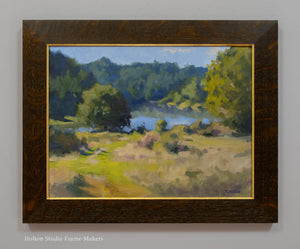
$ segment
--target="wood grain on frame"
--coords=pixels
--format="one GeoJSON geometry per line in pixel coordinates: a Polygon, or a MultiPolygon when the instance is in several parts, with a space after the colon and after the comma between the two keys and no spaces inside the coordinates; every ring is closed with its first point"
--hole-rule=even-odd
{"type": "Polygon", "coordinates": [[[278,33],[277,21],[44,21],[28,20],[23,22],[23,223],[64,223],[71,222],[75,223],[94,222],[125,222],[129,223],[144,222],[178,222],[277,222],[278,207],[277,174],[278,119],[277,121],[278,106],[277,102],[278,92],[277,31],[278,33]],[[46,117],[47,104],[46,73],[47,57],[46,50],[47,44],[254,44],[255,50],[255,92],[255,139],[255,196],[254,200],[46,200],[46,136],[47,132],[46,117]]]}

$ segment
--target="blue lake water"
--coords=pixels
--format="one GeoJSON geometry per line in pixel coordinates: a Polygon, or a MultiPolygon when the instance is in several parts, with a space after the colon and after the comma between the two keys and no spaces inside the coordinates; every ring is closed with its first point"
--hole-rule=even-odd
{"type": "MultiPolygon", "coordinates": [[[[130,127],[127,126],[123,128],[124,133],[125,132],[129,132],[133,130],[135,130],[139,127],[144,126],[148,131],[155,130],[156,128],[156,123],[160,120],[165,120],[167,123],[167,129],[172,129],[174,126],[179,125],[185,125],[189,126],[194,123],[198,120],[198,118],[192,117],[188,117],[181,115],[167,114],[156,112],[152,112],[154,113],[147,113],[152,116],[150,116],[141,114],[131,119],[130,120],[130,127]]],[[[85,132],[87,131],[92,132],[94,127],[81,127],[75,130],[81,132],[85,132]]],[[[211,119],[202,117],[201,119],[203,124],[209,124],[211,123],[211,119]]]]}
{"type": "Polygon", "coordinates": [[[75,131],[84,132],[89,131],[90,133],[93,129],[92,128],[82,127],[79,128],[75,131]]]}
{"type": "MultiPolygon", "coordinates": [[[[142,126],[144,125],[147,130],[155,130],[156,126],[155,125],[160,119],[161,118],[157,118],[145,116],[139,116],[135,118],[132,118],[131,121],[131,127],[132,129],[136,129],[138,126],[142,126]]],[[[172,128],[176,125],[186,125],[188,126],[197,121],[197,119],[183,116],[177,116],[179,117],[174,117],[172,118],[168,117],[164,117],[164,119],[167,123],[167,129],[171,129],[172,128]]],[[[206,118],[205,118],[201,121],[205,124],[209,124],[210,122],[210,120],[206,118]]]]}

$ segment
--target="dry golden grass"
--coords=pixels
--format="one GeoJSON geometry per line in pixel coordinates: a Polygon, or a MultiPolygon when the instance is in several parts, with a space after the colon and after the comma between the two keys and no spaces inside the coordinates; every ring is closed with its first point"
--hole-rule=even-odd
{"type": "Polygon", "coordinates": [[[148,132],[144,135],[137,134],[122,134],[105,132],[99,133],[80,132],[76,134],[79,139],[86,138],[90,154],[83,156],[74,152],[63,157],[51,156],[50,161],[50,192],[52,196],[67,195],[73,196],[69,189],[73,189],[82,195],[105,197],[160,197],[165,196],[169,197],[192,196],[208,197],[241,196],[246,197],[251,196],[251,142],[249,137],[240,138],[227,136],[221,137],[206,137],[199,134],[187,134],[185,126],[178,126],[169,131],[160,133],[154,131],[148,132]],[[74,186],[74,179],[80,174],[81,185],[74,186]]]}

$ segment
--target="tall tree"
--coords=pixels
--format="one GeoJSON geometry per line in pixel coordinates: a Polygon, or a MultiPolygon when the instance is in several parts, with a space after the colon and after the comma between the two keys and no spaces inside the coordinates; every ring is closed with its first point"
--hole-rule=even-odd
{"type": "Polygon", "coordinates": [[[76,113],[78,103],[82,100],[81,95],[83,90],[91,88],[95,83],[96,81],[93,74],[85,70],[75,59],[69,58],[65,56],[59,52],[55,53],[50,52],[49,65],[50,69],[49,86],[49,103],[50,107],[49,110],[49,114],[50,118],[64,120],[64,117],[68,115],[74,116],[76,113]]]}
{"type": "Polygon", "coordinates": [[[223,120],[224,124],[236,129],[241,132],[251,133],[252,123],[252,53],[250,47],[232,47],[222,52],[219,52],[217,58],[208,67],[208,71],[203,81],[203,83],[207,92],[206,104],[208,111],[212,113],[223,120]]]}

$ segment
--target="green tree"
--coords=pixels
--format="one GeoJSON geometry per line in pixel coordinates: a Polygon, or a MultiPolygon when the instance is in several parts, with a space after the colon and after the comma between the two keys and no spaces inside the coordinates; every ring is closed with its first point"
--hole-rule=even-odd
{"type": "Polygon", "coordinates": [[[50,118],[59,120],[63,120],[66,115],[75,116],[77,109],[77,105],[82,101],[81,94],[82,96],[82,91],[88,89],[94,85],[96,81],[92,73],[87,71],[83,66],[78,63],[75,59],[69,58],[58,52],[54,53],[50,51],[49,56],[49,114],[50,118]]]}
{"type": "Polygon", "coordinates": [[[101,85],[97,82],[91,89],[83,91],[82,96],[83,102],[78,105],[77,116],[81,122],[83,122],[89,125],[93,125],[98,128],[106,130],[115,130],[123,127],[130,124],[130,112],[128,104],[123,94],[110,85],[101,85]]]}
{"type": "Polygon", "coordinates": [[[167,122],[164,120],[159,120],[156,124],[156,131],[161,132],[168,130],[166,129],[167,125],[167,122]]]}
{"type": "Polygon", "coordinates": [[[81,69],[75,77],[71,75],[70,70],[67,70],[65,75],[63,76],[58,76],[54,79],[50,78],[50,91],[53,92],[57,92],[59,98],[62,99],[64,98],[67,92],[72,92],[70,93],[76,94],[80,93],[82,90],[80,83],[81,82],[88,76],[88,72],[85,71],[81,69]]]}
{"type": "Polygon", "coordinates": [[[208,111],[212,113],[223,120],[224,124],[241,132],[251,133],[252,115],[252,53],[250,47],[232,47],[219,53],[215,61],[211,61],[211,65],[208,65],[208,71],[203,81],[204,86],[207,93],[206,104],[208,111]]]}
{"type": "Polygon", "coordinates": [[[201,103],[205,102],[206,97],[206,93],[204,90],[202,84],[201,86],[201,81],[202,77],[200,76],[193,76],[195,77],[190,77],[185,80],[180,86],[178,89],[172,91],[164,98],[159,101],[161,103],[168,104],[166,103],[171,103],[176,104],[177,108],[182,109],[188,108],[192,108],[195,111],[200,111],[198,107],[199,107],[201,103]]]}

